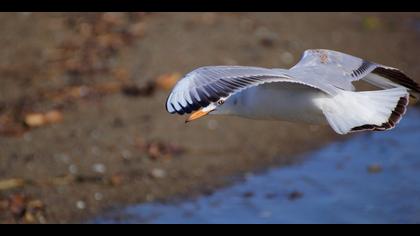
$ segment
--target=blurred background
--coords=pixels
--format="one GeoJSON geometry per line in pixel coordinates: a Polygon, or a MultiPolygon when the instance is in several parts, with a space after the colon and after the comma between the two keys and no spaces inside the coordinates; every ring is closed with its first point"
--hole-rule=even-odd
{"type": "MultiPolygon", "coordinates": [[[[352,136],[338,136],[329,128],[283,122],[253,121],[232,117],[207,117],[196,122],[184,124],[185,117],[167,114],[164,103],[174,83],[186,73],[198,67],[208,65],[240,65],[289,68],[298,62],[303,51],[312,48],[321,48],[337,50],[386,65],[399,68],[418,81],[420,77],[418,58],[420,54],[420,13],[1,13],[0,62],[0,223],[56,223],[83,222],[109,209],[119,208],[128,204],[150,202],[212,194],[216,188],[232,182],[232,176],[239,178],[269,167],[302,162],[303,154],[337,140],[343,140],[352,136]]],[[[300,197],[302,193],[290,190],[289,197],[300,197]]],[[[373,165],[368,170],[381,170],[381,166],[373,165]]],[[[243,196],[253,197],[251,193],[243,196]]]]}

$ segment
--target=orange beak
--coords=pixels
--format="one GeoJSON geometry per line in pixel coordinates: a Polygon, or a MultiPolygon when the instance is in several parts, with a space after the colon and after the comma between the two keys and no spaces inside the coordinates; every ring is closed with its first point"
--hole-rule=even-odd
{"type": "Polygon", "coordinates": [[[199,110],[194,112],[186,119],[185,123],[195,120],[208,114],[211,111],[204,111],[201,109],[199,110]]]}

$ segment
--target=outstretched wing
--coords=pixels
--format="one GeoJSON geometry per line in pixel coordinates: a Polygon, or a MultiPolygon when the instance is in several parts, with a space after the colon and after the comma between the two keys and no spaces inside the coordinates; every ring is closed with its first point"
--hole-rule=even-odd
{"type": "Polygon", "coordinates": [[[166,108],[168,112],[181,114],[188,113],[206,107],[212,102],[216,102],[223,98],[226,99],[233,94],[247,88],[265,83],[286,81],[291,82],[305,84],[312,87],[318,87],[315,85],[307,84],[301,81],[295,80],[287,74],[287,70],[261,68],[257,67],[237,66],[210,66],[199,68],[189,73],[179,81],[177,83],[168,97],[166,103],[166,108]]]}
{"type": "Polygon", "coordinates": [[[297,78],[305,81],[308,79],[315,79],[322,83],[330,84],[338,88],[351,91],[356,90],[352,84],[353,81],[362,80],[384,89],[400,86],[406,87],[413,94],[420,93],[420,88],[418,84],[398,69],[386,66],[343,53],[331,50],[319,49],[313,50],[306,50],[298,64],[291,68],[289,74],[297,78]]]}

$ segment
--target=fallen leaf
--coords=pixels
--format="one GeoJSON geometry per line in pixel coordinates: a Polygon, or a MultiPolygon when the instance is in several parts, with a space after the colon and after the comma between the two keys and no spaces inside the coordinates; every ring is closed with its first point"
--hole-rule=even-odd
{"type": "Polygon", "coordinates": [[[44,118],[46,122],[51,124],[54,123],[58,123],[62,121],[63,120],[63,116],[61,112],[56,110],[54,110],[47,112],[44,116],[44,118]]]}
{"type": "Polygon", "coordinates": [[[154,160],[169,159],[173,156],[177,156],[185,152],[184,148],[174,144],[170,143],[166,143],[159,141],[145,141],[143,138],[137,137],[134,142],[135,147],[139,149],[139,150],[147,153],[150,158],[150,159],[154,160]]]}
{"type": "Polygon", "coordinates": [[[181,74],[177,72],[172,73],[164,74],[156,78],[156,85],[160,88],[166,91],[168,91],[174,87],[174,86],[181,77],[181,74]]]}
{"type": "Polygon", "coordinates": [[[45,204],[40,200],[31,200],[27,205],[29,209],[33,211],[36,210],[43,210],[45,208],[45,204]]]}
{"type": "Polygon", "coordinates": [[[2,191],[17,188],[23,187],[25,185],[25,181],[23,179],[13,178],[15,179],[0,180],[0,191],[2,191]]]}
{"type": "Polygon", "coordinates": [[[112,175],[110,179],[110,183],[114,186],[118,186],[122,184],[124,181],[124,176],[121,174],[116,174],[112,175]]]}
{"type": "Polygon", "coordinates": [[[63,120],[63,116],[61,112],[56,110],[52,110],[45,113],[31,113],[26,115],[25,118],[25,122],[29,127],[33,127],[33,128],[55,123],[61,122],[63,120]]]}
{"type": "Polygon", "coordinates": [[[20,124],[19,124],[15,121],[9,117],[5,115],[5,116],[0,117],[0,135],[7,136],[15,137],[19,137],[23,135],[25,133],[26,129],[20,124]]]}
{"type": "Polygon", "coordinates": [[[14,194],[9,196],[8,201],[8,206],[9,210],[12,214],[14,217],[19,219],[23,217],[26,211],[26,197],[22,194],[18,193],[20,194],[14,194]]]}
{"type": "Polygon", "coordinates": [[[32,213],[28,211],[25,212],[27,213],[25,213],[23,218],[24,218],[25,223],[27,223],[32,224],[36,222],[36,219],[32,213]]]}
{"type": "Polygon", "coordinates": [[[45,125],[46,121],[44,115],[40,113],[30,113],[32,114],[27,114],[25,117],[25,123],[30,127],[39,127],[45,125]]]}

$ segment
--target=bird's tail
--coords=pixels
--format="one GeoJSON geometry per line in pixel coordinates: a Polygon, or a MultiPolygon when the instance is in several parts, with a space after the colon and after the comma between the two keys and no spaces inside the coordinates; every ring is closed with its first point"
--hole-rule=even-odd
{"type": "Polygon", "coordinates": [[[367,130],[381,131],[391,129],[395,127],[405,113],[408,104],[409,94],[406,88],[402,87],[398,87],[390,89],[374,91],[355,92],[349,91],[342,91],[337,95],[331,98],[324,100],[322,107],[323,112],[330,126],[339,134],[345,134],[351,132],[367,130]]]}
{"type": "Polygon", "coordinates": [[[387,67],[378,67],[369,74],[362,79],[363,80],[371,84],[380,88],[385,89],[393,88],[401,86],[407,88],[410,94],[410,97],[413,102],[414,103],[420,100],[420,85],[409,77],[399,70],[395,68],[387,67]]]}

